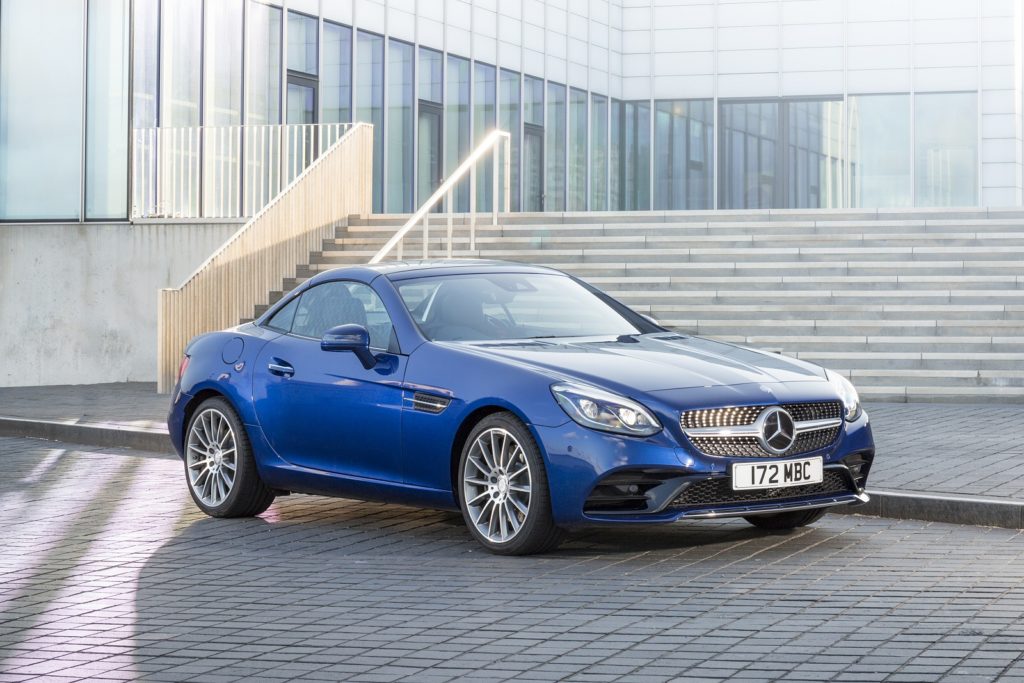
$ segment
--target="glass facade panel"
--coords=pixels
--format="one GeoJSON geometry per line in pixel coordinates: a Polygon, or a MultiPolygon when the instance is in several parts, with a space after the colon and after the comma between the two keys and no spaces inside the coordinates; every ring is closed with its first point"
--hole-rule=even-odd
{"type": "MultiPolygon", "coordinates": [[[[447,62],[446,91],[445,106],[446,110],[445,173],[449,176],[470,152],[470,65],[469,60],[449,55],[447,62]]],[[[469,209],[468,178],[456,184],[453,194],[456,211],[465,212],[469,209]]]]}
{"type": "Polygon", "coordinates": [[[565,211],[566,186],[566,86],[549,82],[547,89],[547,116],[545,126],[545,158],[546,162],[545,177],[544,211],[565,211]]]}
{"type": "Polygon", "coordinates": [[[911,120],[909,95],[868,95],[848,97],[850,159],[849,164],[850,186],[850,206],[859,208],[896,207],[910,206],[913,202],[913,189],[911,185],[911,120]]]}
{"type": "Polygon", "coordinates": [[[609,171],[609,209],[615,211],[624,210],[625,202],[623,191],[623,147],[624,141],[623,112],[624,108],[622,102],[618,100],[612,100],[609,114],[610,126],[609,171]]]}
{"type": "Polygon", "coordinates": [[[157,101],[159,52],[159,0],[135,0],[133,22],[133,84],[132,124],[134,128],[150,128],[158,125],[158,116],[157,101]]]}
{"type": "Polygon", "coordinates": [[[915,148],[916,206],[972,206],[978,204],[978,164],[977,93],[947,93],[917,94],[915,101],[915,148]]]}
{"type": "Polygon", "coordinates": [[[373,191],[372,204],[374,213],[384,211],[383,197],[384,113],[383,103],[384,43],[382,36],[359,31],[357,39],[357,67],[356,120],[373,124],[374,128],[373,159],[373,191]]]}
{"type": "MultiPolygon", "coordinates": [[[[419,51],[417,147],[417,196],[413,204],[417,207],[427,200],[442,182],[443,172],[443,153],[442,144],[443,108],[442,101],[444,85],[443,78],[443,54],[437,51],[421,47],[419,51]]],[[[439,204],[435,210],[439,211],[443,208],[439,204]]]]}
{"type": "Polygon", "coordinates": [[[4,0],[0,5],[0,219],[11,220],[40,219],[77,219],[80,214],[82,173],[81,168],[83,85],[82,70],[85,9],[79,0],[4,0]],[[39,40],[41,27],[45,27],[46,40],[39,40]]]}
{"type": "Polygon", "coordinates": [[[325,21],[323,25],[323,62],[320,83],[322,122],[327,123],[347,122],[351,121],[352,35],[352,28],[325,21]]]}
{"type": "Polygon", "coordinates": [[[787,109],[786,160],[787,208],[838,208],[843,206],[844,173],[843,106],[842,101],[808,101],[796,100],[783,103],[787,109]]]}
{"type": "Polygon", "coordinates": [[[206,3],[206,24],[204,32],[206,40],[204,59],[205,116],[204,125],[211,126],[237,125],[241,122],[242,76],[242,0],[222,0],[215,3],[206,3]]]}
{"type": "Polygon", "coordinates": [[[287,43],[288,53],[288,69],[308,74],[316,75],[318,71],[317,64],[318,60],[317,45],[318,22],[316,18],[290,11],[288,15],[288,39],[287,43]]]}
{"type": "Polygon", "coordinates": [[[709,100],[678,101],[660,101],[655,104],[655,209],[681,210],[686,209],[712,209],[712,190],[713,120],[712,116],[713,102],[709,100]]]}
{"type": "Polygon", "coordinates": [[[622,102],[620,120],[616,122],[613,116],[613,130],[617,126],[620,132],[618,159],[619,169],[616,179],[619,184],[619,195],[618,201],[620,210],[648,210],[650,206],[650,194],[651,110],[648,102],[622,102]]]}
{"type": "Polygon", "coordinates": [[[545,166],[544,161],[544,85],[543,80],[524,75],[523,108],[524,125],[523,154],[522,207],[524,211],[538,212],[543,210],[545,166]]]}
{"type": "Polygon", "coordinates": [[[775,195],[781,195],[781,184],[777,167],[777,152],[779,145],[779,102],[720,102],[719,179],[719,208],[730,209],[761,208],[772,208],[782,205],[775,195]]]}
{"type": "Polygon", "coordinates": [[[587,103],[587,92],[573,88],[570,89],[568,142],[569,148],[568,184],[566,202],[566,209],[570,211],[584,211],[587,207],[587,125],[588,118],[587,103]]]}
{"type": "Polygon", "coordinates": [[[590,186],[590,209],[596,211],[607,210],[608,206],[608,101],[605,96],[592,94],[591,99],[590,125],[591,129],[590,148],[590,165],[591,169],[590,186]]]}
{"type": "Polygon", "coordinates": [[[88,2],[86,152],[85,213],[87,219],[127,219],[128,163],[128,115],[129,81],[128,77],[129,13],[128,0],[88,2]]]}
{"type": "MultiPolygon", "coordinates": [[[[474,81],[474,147],[481,142],[484,137],[496,127],[496,71],[494,66],[475,62],[474,81]]],[[[482,211],[491,211],[491,198],[493,187],[493,153],[489,153],[482,157],[478,165],[476,174],[477,190],[476,209],[482,211]]]]}
{"type": "Polygon", "coordinates": [[[200,103],[201,75],[200,71],[202,50],[200,39],[202,35],[202,0],[178,0],[162,3],[163,17],[163,55],[161,79],[162,89],[162,108],[161,125],[165,127],[191,127],[201,125],[200,103]]]}
{"type": "Polygon", "coordinates": [[[387,198],[387,211],[394,213],[413,212],[413,72],[414,50],[413,45],[389,39],[387,147],[388,151],[387,172],[388,177],[387,198]]]}
{"type": "Polygon", "coordinates": [[[248,48],[246,82],[247,111],[246,119],[247,125],[275,124],[280,122],[281,110],[281,9],[254,2],[249,4],[246,11],[248,26],[248,48]]]}
{"type": "MultiPolygon", "coordinates": [[[[500,112],[499,128],[510,133],[511,138],[510,143],[511,152],[510,159],[510,207],[512,211],[520,211],[519,170],[521,152],[520,137],[520,110],[521,106],[520,87],[521,81],[519,73],[501,69],[500,79],[499,108],[500,112]]],[[[504,178],[502,176],[499,187],[503,187],[504,178]]],[[[503,162],[500,167],[503,174],[504,168],[503,162]]]]}

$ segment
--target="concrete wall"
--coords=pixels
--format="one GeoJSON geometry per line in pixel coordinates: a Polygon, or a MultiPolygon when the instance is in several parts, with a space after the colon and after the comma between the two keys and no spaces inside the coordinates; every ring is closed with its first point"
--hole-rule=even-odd
{"type": "Polygon", "coordinates": [[[205,222],[186,224],[155,223],[133,224],[0,224],[0,386],[100,383],[122,381],[156,381],[156,305],[158,288],[177,286],[240,226],[237,222],[205,222]]]}

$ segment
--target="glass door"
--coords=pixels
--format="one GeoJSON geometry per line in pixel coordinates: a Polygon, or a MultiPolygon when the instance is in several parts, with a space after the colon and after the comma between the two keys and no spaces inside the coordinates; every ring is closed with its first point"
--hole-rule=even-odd
{"type": "Polygon", "coordinates": [[[286,124],[300,124],[286,126],[284,143],[287,165],[286,182],[291,182],[317,157],[317,131],[315,126],[317,115],[317,94],[316,81],[290,74],[288,78],[286,98],[286,124]]]}
{"type": "Polygon", "coordinates": [[[543,128],[532,124],[524,124],[523,151],[523,210],[529,212],[539,212],[544,210],[544,151],[543,128]]]}

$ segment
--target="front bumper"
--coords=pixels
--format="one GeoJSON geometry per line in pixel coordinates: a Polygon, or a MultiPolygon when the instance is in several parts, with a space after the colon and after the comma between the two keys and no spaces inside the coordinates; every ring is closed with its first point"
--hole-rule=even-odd
{"type": "Polygon", "coordinates": [[[709,456],[679,445],[665,432],[645,440],[596,432],[571,423],[552,428],[535,427],[546,459],[555,523],[568,528],[592,524],[664,523],[686,518],[701,519],[751,515],[865,503],[869,500],[864,490],[874,454],[874,444],[866,413],[856,421],[844,424],[837,441],[825,448],[791,457],[757,458],[758,463],[822,456],[825,474],[823,484],[754,491],[732,491],[730,473],[733,462],[751,462],[750,458],[709,456]]]}

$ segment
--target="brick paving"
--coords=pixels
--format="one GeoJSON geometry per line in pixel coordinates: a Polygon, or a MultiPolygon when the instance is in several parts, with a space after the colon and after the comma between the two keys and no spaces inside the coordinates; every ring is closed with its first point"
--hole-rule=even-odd
{"type": "Polygon", "coordinates": [[[829,514],[817,526],[784,535],[759,532],[740,520],[684,523],[645,529],[599,529],[573,536],[559,551],[542,557],[501,559],[476,547],[457,514],[300,495],[281,498],[259,519],[214,521],[198,512],[187,497],[180,462],[171,456],[0,438],[4,474],[0,479],[0,681],[145,680],[165,681],[304,680],[402,681],[499,680],[641,681],[698,680],[975,681],[1024,680],[1024,537],[1017,531],[829,514]]]}
{"type": "MultiPolygon", "coordinates": [[[[868,405],[880,457],[871,476],[869,488],[1024,499],[1024,404],[976,404],[876,403],[868,405]]],[[[165,428],[169,397],[156,394],[154,383],[122,383],[78,386],[0,388],[0,416],[6,416],[116,425],[165,428]]]]}

